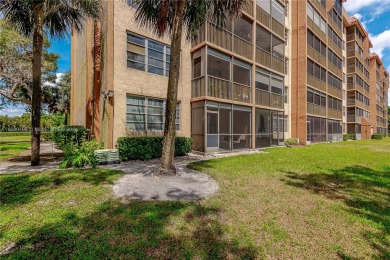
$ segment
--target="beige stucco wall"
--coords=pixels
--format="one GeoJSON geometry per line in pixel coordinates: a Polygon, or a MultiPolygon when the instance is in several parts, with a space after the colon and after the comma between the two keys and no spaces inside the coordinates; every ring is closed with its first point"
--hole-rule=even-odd
{"type": "MultiPolygon", "coordinates": [[[[114,5],[114,94],[114,117],[113,138],[114,144],[119,137],[126,136],[126,95],[129,94],[160,98],[166,98],[166,94],[168,81],[167,77],[127,68],[127,35],[127,31],[133,32],[166,44],[170,46],[170,41],[167,37],[160,39],[150,32],[150,30],[139,28],[134,21],[134,9],[120,1],[116,1],[114,5]]],[[[180,110],[180,132],[176,133],[180,136],[190,136],[191,114],[190,108],[191,86],[191,65],[190,46],[183,40],[183,45],[181,63],[182,67],[179,84],[178,100],[181,101],[180,110]]]]}

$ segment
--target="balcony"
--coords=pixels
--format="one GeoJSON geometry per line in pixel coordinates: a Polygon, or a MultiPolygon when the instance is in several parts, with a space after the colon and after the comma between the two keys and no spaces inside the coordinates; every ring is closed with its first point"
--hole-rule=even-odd
{"type": "Polygon", "coordinates": [[[271,18],[270,14],[269,14],[257,5],[256,6],[256,17],[257,21],[261,23],[263,25],[268,28],[271,28],[271,18]]]}
{"type": "Polygon", "coordinates": [[[273,55],[272,55],[268,52],[259,48],[256,48],[256,62],[267,67],[276,71],[284,74],[284,61],[281,59],[273,55]]]}
{"type": "Polygon", "coordinates": [[[353,63],[352,65],[347,67],[347,74],[351,74],[354,73],[358,74],[361,78],[366,78],[363,74],[363,72],[357,68],[353,63]]]}
{"type": "Polygon", "coordinates": [[[270,107],[281,109],[285,108],[284,107],[284,96],[272,93],[271,94],[271,100],[270,107]]]}
{"type": "Polygon", "coordinates": [[[242,10],[246,13],[251,16],[253,16],[253,1],[251,0],[247,0],[245,4],[244,5],[242,10]]]}
{"type": "Polygon", "coordinates": [[[251,88],[252,87],[237,83],[233,83],[229,81],[222,79],[210,76],[208,76],[208,82],[207,89],[205,89],[205,77],[201,77],[193,80],[192,83],[192,98],[207,96],[223,99],[246,103],[251,103],[251,88]]]}
{"type": "Polygon", "coordinates": [[[326,11],[324,7],[320,4],[318,0],[310,0],[310,2],[317,10],[322,16],[326,18],[326,11]]]}
{"type": "Polygon", "coordinates": [[[272,18],[272,31],[276,34],[283,39],[285,38],[285,29],[284,24],[282,24],[276,20],[277,19],[272,18]]]}
{"type": "Polygon", "coordinates": [[[361,123],[361,116],[348,115],[347,118],[347,122],[350,123],[361,123]]]}
{"type": "Polygon", "coordinates": [[[253,54],[252,48],[252,44],[249,42],[237,36],[233,36],[234,41],[233,44],[233,51],[237,54],[249,59],[252,59],[253,57],[252,52],[253,54]]]}
{"type": "Polygon", "coordinates": [[[338,35],[341,39],[343,37],[342,30],[342,29],[337,26],[337,25],[329,15],[328,18],[328,22],[332,28],[338,35]]]}
{"type": "Polygon", "coordinates": [[[310,103],[307,103],[307,112],[308,114],[322,116],[326,116],[326,107],[324,107],[310,103]]]}
{"type": "Polygon", "coordinates": [[[308,17],[307,18],[307,24],[308,28],[316,34],[316,36],[318,36],[323,42],[327,42],[326,35],[317,25],[315,25],[313,21],[308,17]]]}
{"type": "Polygon", "coordinates": [[[208,23],[207,38],[208,41],[223,48],[227,50],[232,51],[232,33],[215,25],[211,23],[208,23]]]}
{"type": "Polygon", "coordinates": [[[356,90],[360,92],[367,97],[369,97],[369,91],[368,91],[361,86],[355,83],[348,83],[347,86],[347,90],[356,90]]]}
{"type": "Polygon", "coordinates": [[[323,92],[325,92],[327,91],[326,82],[320,80],[314,77],[309,74],[307,74],[307,84],[312,87],[323,92]]]}
{"type": "Polygon", "coordinates": [[[326,58],[321,55],[321,54],[314,50],[311,46],[307,45],[307,50],[308,56],[324,67],[326,67],[326,58]]]}
{"type": "Polygon", "coordinates": [[[342,111],[340,111],[332,109],[328,109],[328,117],[339,119],[342,119],[342,111]]]}
{"type": "Polygon", "coordinates": [[[342,91],[335,88],[329,85],[328,86],[327,92],[332,95],[340,99],[342,99],[342,91]]]}
{"type": "Polygon", "coordinates": [[[347,49],[347,58],[355,57],[359,59],[358,60],[365,66],[366,65],[364,61],[362,56],[355,50],[354,49],[350,50],[347,49]]]}
{"type": "Polygon", "coordinates": [[[355,41],[359,44],[362,49],[364,48],[363,42],[360,39],[355,33],[353,33],[348,35],[347,36],[347,42],[351,41],[355,41]]]}
{"type": "Polygon", "coordinates": [[[366,104],[356,99],[352,99],[350,98],[348,99],[347,100],[347,106],[355,106],[365,109],[365,110],[369,110],[369,106],[366,104]]]}
{"type": "Polygon", "coordinates": [[[258,105],[265,106],[269,107],[270,105],[270,93],[266,91],[257,89],[255,91],[255,104],[258,105]]]}
{"type": "Polygon", "coordinates": [[[332,73],[340,78],[344,77],[343,76],[342,70],[341,70],[328,60],[328,68],[332,73]]]}
{"type": "Polygon", "coordinates": [[[334,52],[340,57],[344,56],[343,55],[342,50],[330,39],[328,39],[328,48],[329,46],[332,50],[334,52]]]}
{"type": "Polygon", "coordinates": [[[256,20],[260,23],[266,27],[270,29],[277,35],[283,39],[285,38],[285,25],[279,22],[269,14],[260,7],[257,4],[256,6],[256,20]]]}
{"type": "Polygon", "coordinates": [[[199,78],[192,80],[192,98],[200,97],[205,96],[205,77],[199,77],[199,78]]]}

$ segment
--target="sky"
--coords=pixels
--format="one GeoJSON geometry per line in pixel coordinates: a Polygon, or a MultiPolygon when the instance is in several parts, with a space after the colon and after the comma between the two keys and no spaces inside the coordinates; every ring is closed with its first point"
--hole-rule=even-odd
{"type": "MultiPolygon", "coordinates": [[[[371,51],[376,53],[381,57],[384,62],[386,70],[390,72],[390,0],[349,0],[343,4],[350,16],[354,16],[359,19],[360,19],[363,25],[370,34],[370,38],[373,44],[371,51]]],[[[58,76],[70,69],[71,64],[70,51],[70,35],[60,39],[53,39],[50,51],[60,54],[60,58],[58,61],[58,76]]],[[[4,111],[0,111],[0,115],[18,116],[22,114],[26,111],[22,105],[17,107],[10,107],[4,111]]]]}

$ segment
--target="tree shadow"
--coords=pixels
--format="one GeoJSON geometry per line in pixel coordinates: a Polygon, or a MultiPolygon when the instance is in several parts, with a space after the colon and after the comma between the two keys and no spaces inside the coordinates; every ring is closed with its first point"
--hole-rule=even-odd
{"type": "Polygon", "coordinates": [[[75,258],[102,259],[180,259],[184,258],[189,259],[195,258],[210,259],[252,259],[256,258],[257,250],[249,245],[242,245],[237,240],[229,238],[220,220],[220,212],[217,208],[206,207],[194,202],[147,202],[131,201],[126,204],[122,204],[117,201],[110,201],[100,206],[97,211],[84,218],[72,213],[64,214],[61,221],[37,229],[33,228],[25,231],[28,235],[25,239],[18,241],[15,250],[8,256],[13,259],[26,258],[50,258],[71,259],[75,258]]]}
{"type": "Polygon", "coordinates": [[[47,173],[23,173],[0,175],[0,205],[5,206],[10,206],[23,204],[29,202],[35,196],[57,188],[71,181],[82,181],[92,185],[113,184],[114,181],[118,176],[124,173],[120,171],[99,169],[87,169],[83,170],[77,170],[55,171],[47,173]]]}
{"type": "MultiPolygon", "coordinates": [[[[372,221],[379,232],[366,232],[362,234],[365,240],[369,242],[374,251],[382,258],[386,259],[390,259],[390,244],[388,238],[390,234],[390,170],[387,166],[380,170],[375,170],[370,168],[359,166],[350,166],[340,169],[330,169],[330,173],[318,173],[302,174],[295,172],[286,172],[286,178],[282,180],[289,185],[300,188],[307,189],[331,199],[342,200],[348,208],[348,211],[367,220],[372,221]]],[[[349,259],[346,255],[343,259],[349,259]]]]}

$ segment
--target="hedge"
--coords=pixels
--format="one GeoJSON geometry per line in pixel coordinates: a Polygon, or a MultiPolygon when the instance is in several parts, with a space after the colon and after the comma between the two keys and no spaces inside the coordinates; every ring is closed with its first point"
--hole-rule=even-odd
{"type": "Polygon", "coordinates": [[[286,139],[284,143],[289,146],[290,145],[298,145],[299,143],[299,139],[297,138],[289,138],[287,139],[286,139]]]}
{"type": "Polygon", "coordinates": [[[344,134],[343,137],[343,141],[352,140],[356,140],[356,135],[354,134],[344,134]]]}
{"type": "Polygon", "coordinates": [[[383,139],[383,135],[380,133],[374,133],[373,135],[372,133],[371,139],[379,140],[383,139]]]}
{"type": "Polygon", "coordinates": [[[70,144],[68,143],[71,142],[74,144],[79,145],[88,138],[87,137],[88,130],[85,127],[81,126],[60,126],[62,127],[57,127],[53,128],[52,133],[52,138],[55,143],[60,147],[62,147],[66,144],[70,144]]]}
{"type": "MultiPolygon", "coordinates": [[[[122,137],[118,139],[118,146],[120,159],[123,161],[134,160],[146,160],[156,158],[160,158],[162,155],[162,149],[163,137],[122,137]]],[[[184,137],[175,137],[175,156],[183,156],[188,154],[192,149],[192,139],[184,137]]]]}

